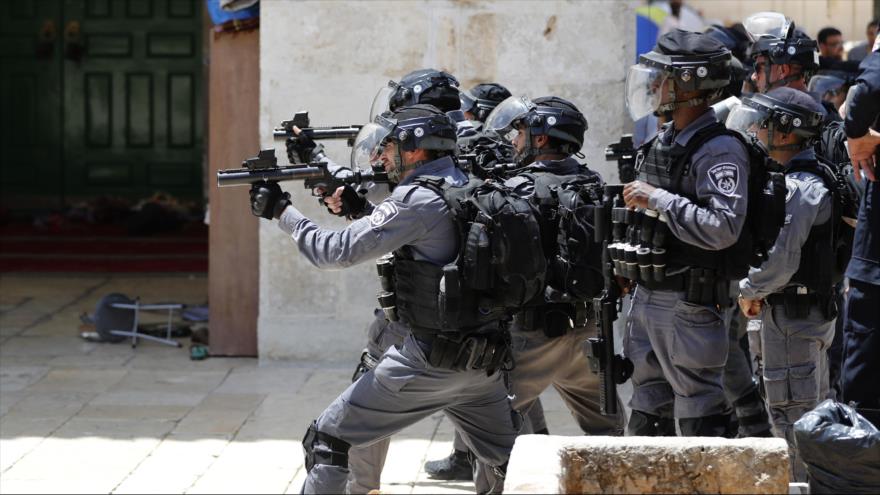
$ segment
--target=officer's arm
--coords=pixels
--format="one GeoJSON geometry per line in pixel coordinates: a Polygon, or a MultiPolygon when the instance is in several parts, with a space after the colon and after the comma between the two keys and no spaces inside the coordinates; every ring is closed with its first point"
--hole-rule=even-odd
{"type": "Polygon", "coordinates": [[[848,137],[857,138],[864,136],[880,113],[880,53],[873,53],[868,56],[875,59],[863,61],[862,66],[864,70],[859,76],[856,83],[850,90],[847,100],[847,110],[845,122],[845,129],[848,137]]]}
{"type": "Polygon", "coordinates": [[[334,269],[345,268],[358,263],[376,258],[410,243],[423,235],[427,231],[418,213],[409,205],[394,198],[390,198],[377,205],[372,215],[354,221],[344,229],[340,231],[322,228],[304,216],[293,205],[286,208],[279,221],[280,228],[289,234],[297,245],[301,253],[316,267],[326,269],[334,269]]]}
{"type": "Polygon", "coordinates": [[[831,206],[827,190],[823,186],[804,184],[798,179],[789,177],[785,179],[788,190],[785,222],[773,246],[768,253],[768,258],[760,268],[752,268],[747,278],[740,281],[740,292],[746,299],[760,299],[785,287],[800,266],[801,250],[813,226],[829,220],[831,206]]]}
{"type": "Polygon", "coordinates": [[[649,207],[665,213],[670,231],[680,240],[707,250],[720,250],[735,244],[744,225],[747,208],[748,158],[744,146],[734,138],[724,136],[704,145],[694,154],[692,161],[695,175],[698,204],[688,199],[661,189],[655,190],[649,199],[649,207]]]}

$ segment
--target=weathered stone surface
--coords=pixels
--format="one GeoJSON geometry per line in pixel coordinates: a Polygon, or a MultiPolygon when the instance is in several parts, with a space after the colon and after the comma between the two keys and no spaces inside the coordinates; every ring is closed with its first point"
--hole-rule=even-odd
{"type": "Polygon", "coordinates": [[[781,439],[735,439],[688,437],[568,437],[529,435],[518,437],[508,468],[504,493],[788,493],[788,456],[785,442],[781,439]]]}

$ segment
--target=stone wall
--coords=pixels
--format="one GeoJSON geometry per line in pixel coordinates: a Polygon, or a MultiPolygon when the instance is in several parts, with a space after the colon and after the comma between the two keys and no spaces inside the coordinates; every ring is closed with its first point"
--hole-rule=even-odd
{"type": "MultiPolygon", "coordinates": [[[[310,109],[313,126],[365,123],[373,96],[388,81],[417,68],[430,67],[451,71],[467,89],[477,82],[499,81],[514,92],[534,97],[553,94],[573,100],[587,116],[590,126],[583,151],[589,163],[611,180],[617,179],[613,167],[603,161],[602,149],[630,125],[625,109],[623,88],[626,69],[634,57],[634,10],[639,1],[594,0],[588,1],[456,1],[261,1],[260,54],[260,133],[262,147],[273,147],[272,127],[298,110],[310,109]]],[[[259,354],[264,359],[352,363],[365,343],[363,329],[370,320],[377,284],[372,263],[338,272],[318,271],[300,256],[295,247],[273,223],[263,221],[260,227],[260,302],[258,326],[259,354]]],[[[299,184],[288,183],[283,186],[294,195],[295,204],[322,226],[342,227],[345,223],[326,214],[299,184]]],[[[348,150],[343,144],[330,145],[330,154],[340,161],[348,161],[348,150]]],[[[278,145],[278,156],[284,156],[283,146],[278,145]]]]}

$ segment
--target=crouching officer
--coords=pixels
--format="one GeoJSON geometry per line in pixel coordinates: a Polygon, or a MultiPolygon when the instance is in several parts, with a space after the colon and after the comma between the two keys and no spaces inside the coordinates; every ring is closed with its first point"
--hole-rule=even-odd
{"type": "MultiPolygon", "coordinates": [[[[478,492],[500,493],[503,487],[503,474],[517,431],[502,374],[493,369],[438,367],[432,359],[434,339],[420,329],[418,337],[410,333],[401,346],[388,348],[377,366],[357,380],[332,403],[309,428],[303,442],[308,474],[303,487],[303,493],[344,493],[348,474],[348,450],[353,446],[365,446],[385,438],[438,411],[445,410],[478,460],[474,473],[478,492]]],[[[459,250],[455,223],[444,199],[431,190],[413,183],[418,176],[427,175],[441,178],[456,186],[468,182],[450,157],[456,148],[456,125],[441,111],[427,104],[400,108],[387,117],[379,117],[361,137],[378,146],[369,150],[397,185],[390,197],[374,207],[367,205],[369,215],[354,221],[344,230],[336,231],[320,228],[290,205],[289,196],[276,185],[269,183],[252,188],[252,213],[265,218],[279,218],[279,226],[292,237],[302,254],[318,268],[342,268],[376,258],[391,251],[414,266],[438,268],[454,260],[459,250]]],[[[486,339],[485,350],[501,357],[507,350],[496,347],[507,340],[499,337],[506,329],[501,321],[491,321],[476,328],[442,329],[450,334],[467,332],[486,339]]],[[[437,286],[421,287],[425,279],[408,280],[403,272],[393,278],[424,293],[437,290],[437,286]]],[[[405,324],[413,315],[399,314],[405,324]]],[[[482,358],[471,356],[474,362],[483,362],[482,358]]]]}
{"type": "Polygon", "coordinates": [[[773,159],[784,165],[786,176],[786,220],[766,261],[758,268],[752,268],[747,278],[740,281],[739,305],[745,316],[762,320],[761,340],[765,397],[770,411],[774,434],[787,440],[792,456],[792,470],[796,481],[805,481],[805,470],[796,453],[793,423],[827,397],[829,387],[827,353],[834,331],[833,320],[836,316],[834,284],[842,278],[842,273],[832,274],[834,255],[833,235],[836,224],[833,214],[832,195],[834,175],[828,166],[820,165],[811,145],[819,135],[823,116],[822,108],[809,94],[790,88],[782,87],[743,100],[743,105],[731,114],[728,123],[730,129],[755,133],[773,159]]]}
{"type": "Polygon", "coordinates": [[[630,211],[626,216],[629,231],[641,226],[641,242],[633,236],[622,251],[637,251],[652,259],[630,263],[636,269],[620,274],[637,282],[627,323],[624,345],[625,355],[634,362],[632,416],[628,426],[629,435],[674,435],[673,413],[684,436],[720,436],[726,433],[729,410],[722,387],[722,376],[728,352],[728,331],[723,311],[732,304],[729,285],[735,278],[727,269],[740,268],[739,278],[746,273],[750,251],[740,240],[746,219],[749,160],[744,143],[722,131],[709,104],[730,81],[730,51],[709,35],[676,30],[662,36],[653,51],[641,56],[637,65],[631,67],[626,79],[627,105],[634,120],[652,113],[663,114],[668,122],[657,136],[640,148],[637,160],[638,180],[625,185],[624,199],[630,211]]]}

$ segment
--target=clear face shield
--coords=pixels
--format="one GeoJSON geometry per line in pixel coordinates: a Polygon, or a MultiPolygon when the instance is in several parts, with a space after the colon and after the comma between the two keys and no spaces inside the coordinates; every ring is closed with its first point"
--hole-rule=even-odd
{"type": "Polygon", "coordinates": [[[495,133],[506,142],[513,143],[519,131],[514,127],[514,123],[524,117],[535,105],[527,97],[511,96],[499,104],[489,115],[486,120],[484,128],[495,133]]]}
{"type": "Polygon", "coordinates": [[[763,142],[767,138],[759,134],[761,130],[767,128],[768,115],[753,108],[746,105],[739,105],[730,112],[725,124],[728,129],[736,131],[746,136],[757,138],[764,137],[763,142]]]}
{"type": "Polygon", "coordinates": [[[379,115],[390,110],[390,100],[396,89],[396,84],[389,80],[389,84],[379,90],[374,98],[370,109],[369,122],[374,122],[377,115],[379,115]]]}
{"type": "Polygon", "coordinates": [[[657,111],[661,104],[663,96],[662,89],[669,76],[666,72],[654,67],[650,67],[642,64],[632,65],[627,74],[625,86],[627,108],[633,120],[638,120],[657,111]]]}
{"type": "Polygon", "coordinates": [[[351,165],[353,169],[369,170],[385,170],[380,158],[383,149],[383,143],[390,133],[391,129],[382,125],[375,123],[369,123],[360,129],[354,141],[352,148],[351,161],[351,165]]]}
{"type": "Polygon", "coordinates": [[[745,29],[751,38],[753,42],[764,36],[776,38],[783,40],[788,39],[792,25],[791,19],[786,18],[784,14],[777,12],[759,12],[748,17],[743,23],[745,29]]]}

